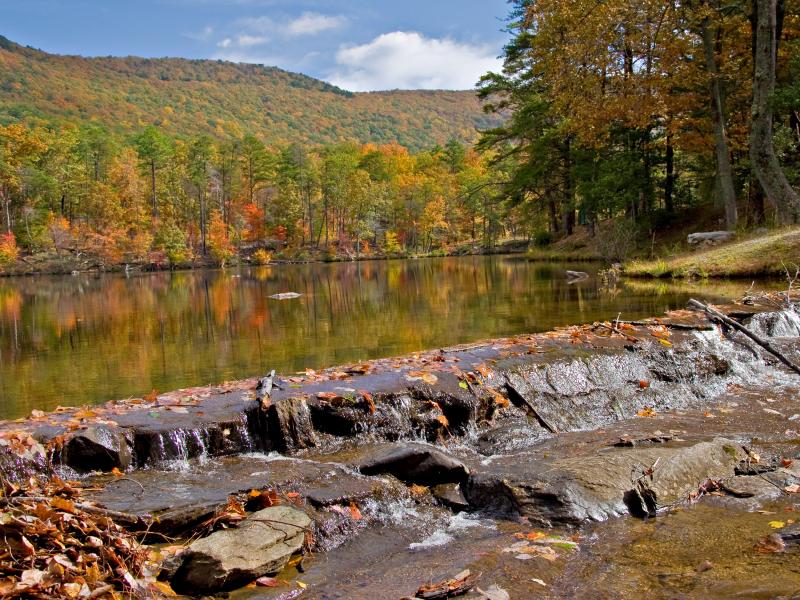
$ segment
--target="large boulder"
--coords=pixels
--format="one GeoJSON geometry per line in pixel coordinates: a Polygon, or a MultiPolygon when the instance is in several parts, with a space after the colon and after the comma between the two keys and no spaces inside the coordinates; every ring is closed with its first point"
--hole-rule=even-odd
{"type": "Polygon", "coordinates": [[[509,515],[522,515],[537,523],[549,525],[557,523],[579,524],[588,520],[601,520],[628,513],[641,516],[655,505],[661,507],[685,498],[706,480],[732,477],[743,452],[734,442],[720,438],[687,446],[665,444],[659,447],[608,450],[593,455],[565,458],[548,461],[535,456],[516,455],[492,461],[485,471],[472,474],[463,489],[466,498],[473,508],[509,515]],[[641,492],[645,489],[649,492],[644,499],[641,492]],[[644,473],[652,469],[652,478],[644,473]]]}
{"type": "Polygon", "coordinates": [[[69,439],[64,448],[62,458],[63,462],[77,471],[81,472],[98,471],[108,472],[115,468],[122,470],[128,469],[132,462],[131,442],[123,431],[115,427],[99,426],[92,426],[76,433],[69,439]]]}
{"type": "Polygon", "coordinates": [[[446,483],[458,483],[465,482],[469,474],[468,468],[459,460],[432,446],[416,443],[408,443],[384,448],[366,460],[359,466],[362,473],[366,475],[372,475],[388,473],[409,484],[434,485],[446,483]]]}
{"type": "Polygon", "coordinates": [[[182,555],[182,563],[173,576],[172,585],[176,591],[194,595],[238,588],[262,576],[276,573],[283,569],[291,556],[300,550],[304,542],[306,532],[311,524],[311,519],[304,512],[285,506],[277,506],[258,511],[243,521],[237,528],[218,531],[205,538],[193,542],[182,555]]]}
{"type": "Polygon", "coordinates": [[[701,245],[712,246],[724,243],[734,239],[736,233],[728,231],[715,231],[711,232],[698,232],[687,235],[687,241],[689,245],[701,245]]]}

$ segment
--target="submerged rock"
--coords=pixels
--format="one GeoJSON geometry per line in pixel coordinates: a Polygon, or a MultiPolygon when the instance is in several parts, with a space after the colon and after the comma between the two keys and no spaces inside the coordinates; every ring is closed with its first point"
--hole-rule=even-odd
{"type": "Polygon", "coordinates": [[[445,483],[458,483],[466,481],[469,471],[464,463],[440,450],[423,444],[410,443],[401,445],[390,446],[368,459],[360,465],[361,472],[366,475],[388,473],[409,484],[434,485],[445,483]]]}
{"type": "Polygon", "coordinates": [[[243,521],[238,528],[218,531],[191,544],[182,555],[182,562],[172,580],[172,586],[177,592],[194,594],[215,592],[239,587],[262,576],[279,572],[286,564],[291,556],[302,548],[306,530],[311,526],[311,520],[304,512],[284,506],[277,506],[258,511],[243,521]]]}
{"type": "Polygon", "coordinates": [[[432,488],[431,492],[433,496],[438,502],[454,511],[463,511],[469,509],[469,505],[464,496],[461,490],[460,484],[449,483],[438,485],[432,488]]]}

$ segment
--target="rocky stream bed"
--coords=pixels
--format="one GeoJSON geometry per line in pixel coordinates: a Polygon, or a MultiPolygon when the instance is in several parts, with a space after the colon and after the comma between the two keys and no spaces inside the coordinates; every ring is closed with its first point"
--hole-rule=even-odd
{"type": "MultiPolygon", "coordinates": [[[[101,597],[105,594],[219,596],[235,598],[354,598],[450,597],[463,591],[465,598],[666,598],[705,597],[792,598],[800,592],[798,507],[800,503],[800,378],[743,335],[713,322],[703,313],[684,310],[643,322],[592,324],[298,374],[249,380],[85,408],[66,408],[0,424],[0,465],[9,506],[33,475],[79,481],[75,501],[91,513],[104,515],[146,543],[155,567],[96,596],[78,586],[73,597],[101,597]]],[[[800,357],[800,316],[793,308],[738,304],[718,307],[796,362],[800,357]]],[[[6,518],[2,528],[13,539],[1,563],[12,586],[0,589],[9,595],[48,596],[47,579],[26,583],[11,560],[15,557],[14,531],[6,518]]]]}

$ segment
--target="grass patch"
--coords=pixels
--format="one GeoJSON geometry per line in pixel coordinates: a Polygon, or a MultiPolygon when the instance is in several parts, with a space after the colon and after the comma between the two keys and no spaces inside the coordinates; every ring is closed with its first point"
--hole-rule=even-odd
{"type": "Polygon", "coordinates": [[[634,260],[625,265],[625,275],[635,277],[671,277],[675,278],[708,277],[740,277],[781,275],[785,273],[784,264],[791,267],[800,263],[800,228],[774,230],[766,235],[736,240],[723,245],[679,254],[654,260],[634,260]]]}

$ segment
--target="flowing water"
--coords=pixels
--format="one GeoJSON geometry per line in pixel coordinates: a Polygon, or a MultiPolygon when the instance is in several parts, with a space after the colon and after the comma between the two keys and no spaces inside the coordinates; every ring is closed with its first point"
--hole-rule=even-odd
{"type": "Polygon", "coordinates": [[[285,372],[316,368],[512,334],[547,330],[557,326],[602,319],[646,317],[683,306],[689,297],[727,299],[742,292],[741,282],[703,284],[626,282],[609,291],[594,277],[570,285],[565,269],[588,270],[586,265],[530,263],[518,257],[494,256],[329,264],[293,265],[192,272],[137,274],[89,274],[0,279],[0,419],[26,415],[33,409],[51,409],[59,405],[81,405],[185,387],[210,384],[259,375],[273,368],[285,372]],[[300,298],[279,301],[269,296],[285,292],[300,292],[300,298]]]}

